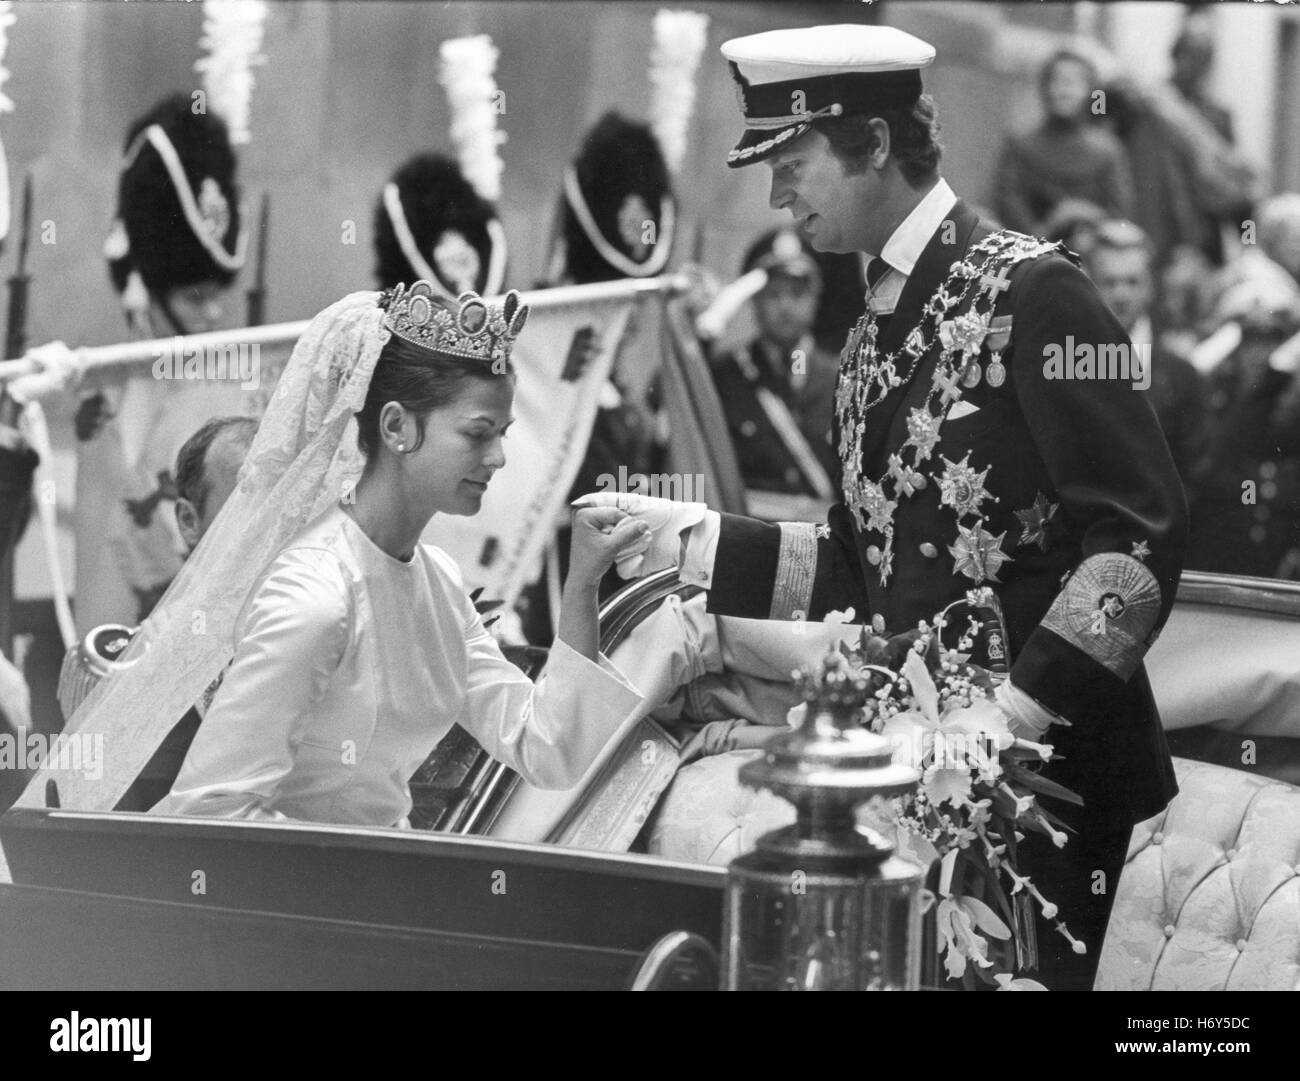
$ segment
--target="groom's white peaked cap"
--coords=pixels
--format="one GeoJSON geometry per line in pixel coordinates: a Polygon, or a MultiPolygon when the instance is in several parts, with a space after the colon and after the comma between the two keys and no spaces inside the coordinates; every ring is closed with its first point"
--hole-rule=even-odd
{"type": "Polygon", "coordinates": [[[728,166],[738,167],[760,161],[780,146],[801,135],[819,116],[862,115],[879,109],[905,107],[915,102],[921,93],[920,69],[934,62],[935,47],[897,28],[849,24],[771,31],[730,39],[720,49],[730,65],[747,131],[727,157],[728,166]]]}

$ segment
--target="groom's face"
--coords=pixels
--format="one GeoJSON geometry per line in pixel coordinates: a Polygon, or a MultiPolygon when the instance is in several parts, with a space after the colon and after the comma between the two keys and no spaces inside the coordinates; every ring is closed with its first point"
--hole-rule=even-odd
{"type": "Polygon", "coordinates": [[[765,161],[771,172],[770,206],[776,210],[788,210],[813,249],[826,252],[869,251],[871,213],[879,198],[880,179],[877,170],[869,167],[858,173],[846,173],[843,161],[835,155],[826,136],[813,128],[765,161]]]}

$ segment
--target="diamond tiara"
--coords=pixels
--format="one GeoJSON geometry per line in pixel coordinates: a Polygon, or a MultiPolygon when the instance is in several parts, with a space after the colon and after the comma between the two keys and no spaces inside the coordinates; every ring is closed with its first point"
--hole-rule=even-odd
{"type": "Polygon", "coordinates": [[[463,292],[454,303],[449,301],[439,288],[421,279],[409,287],[398,285],[387,294],[385,326],[397,337],[426,350],[459,358],[478,361],[496,366],[508,363],[514,342],[525,324],[529,309],[521,303],[517,291],[509,292],[500,306],[489,304],[473,291],[463,292]]]}

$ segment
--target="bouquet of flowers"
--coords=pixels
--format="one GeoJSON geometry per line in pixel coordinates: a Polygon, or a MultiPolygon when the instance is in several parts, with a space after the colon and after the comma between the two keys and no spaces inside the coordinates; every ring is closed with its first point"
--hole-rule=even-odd
{"type": "MultiPolygon", "coordinates": [[[[1043,990],[1037,981],[1015,978],[1018,970],[1037,967],[1035,909],[1082,954],[1086,948],[1057,917],[1058,910],[1017,867],[1017,845],[1029,831],[1047,835],[1057,847],[1065,846],[1068,827],[1036,800],[1042,794],[1081,806],[1080,797],[1035,771],[1053,756],[1049,744],[1017,738],[1008,727],[1008,717],[992,698],[1000,676],[969,661],[983,625],[973,616],[964,628],[949,627],[948,613],[960,604],[978,611],[989,599],[975,591],[907,634],[883,639],[864,628],[856,644],[839,646],[850,667],[869,683],[862,723],[892,741],[896,761],[922,772],[917,791],[871,809],[877,824],[893,834],[900,853],[923,866],[937,867],[937,947],[943,954],[947,974],[973,987],[977,978],[1006,990],[1043,990]],[[954,649],[944,647],[944,630],[960,632],[954,649]]],[[[816,682],[824,672],[803,671],[801,682],[816,682]]]]}

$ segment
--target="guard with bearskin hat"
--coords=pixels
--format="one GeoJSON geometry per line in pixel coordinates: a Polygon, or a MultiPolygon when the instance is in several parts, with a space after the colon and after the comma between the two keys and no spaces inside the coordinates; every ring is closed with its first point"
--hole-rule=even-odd
{"type": "MultiPolygon", "coordinates": [[[[246,261],[247,235],[237,179],[237,162],[226,121],[205,108],[205,98],[199,93],[170,95],[128,126],[118,186],[118,207],[105,248],[111,280],[118,293],[132,338],[161,338],[212,331],[226,321],[221,299],[246,261]]],[[[171,469],[177,447],[207,417],[242,412],[241,382],[206,378],[197,368],[192,379],[158,378],[157,373],[92,379],[76,416],[80,444],[76,501],[80,534],[94,522],[97,544],[79,534],[77,549],[77,616],[82,628],[144,618],[179,569],[183,545],[167,511],[176,494],[171,469]]]]}
{"type": "Polygon", "coordinates": [[[505,281],[507,255],[506,238],[495,207],[475,190],[455,161],[441,154],[427,153],[414,156],[399,168],[384,186],[374,219],[376,274],[380,288],[385,289],[416,280],[425,280],[440,285],[452,299],[469,290],[491,297],[501,292],[505,281]]]}

